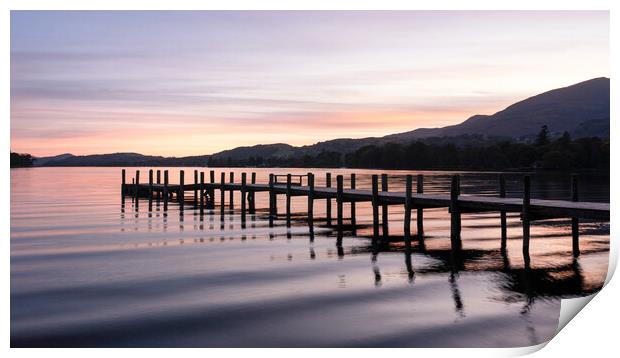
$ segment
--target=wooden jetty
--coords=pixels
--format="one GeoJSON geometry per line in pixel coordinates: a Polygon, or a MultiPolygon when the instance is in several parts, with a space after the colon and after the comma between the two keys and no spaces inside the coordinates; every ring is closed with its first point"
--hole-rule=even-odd
{"type": "Polygon", "coordinates": [[[255,195],[259,192],[266,192],[269,196],[269,225],[274,226],[274,220],[278,218],[277,195],[286,195],[286,225],[291,226],[291,196],[307,196],[307,223],[312,228],[314,224],[314,200],[326,200],[326,225],[332,226],[331,200],[336,202],[336,228],[341,236],[344,229],[344,216],[343,203],[351,203],[350,223],[355,233],[355,202],[370,202],[373,209],[373,240],[388,239],[388,205],[402,205],[405,211],[404,228],[404,240],[407,245],[411,245],[411,212],[416,209],[417,235],[419,241],[424,239],[423,210],[427,208],[447,208],[450,214],[452,248],[461,248],[461,217],[463,213],[500,212],[501,240],[502,251],[506,246],[506,213],[513,212],[520,213],[523,230],[523,252],[525,259],[529,262],[530,225],[532,221],[553,218],[571,218],[573,256],[579,256],[579,219],[610,221],[610,207],[609,203],[579,202],[577,176],[572,175],[572,201],[531,199],[530,176],[523,176],[523,198],[506,198],[505,177],[501,174],[498,179],[498,197],[467,195],[462,195],[460,191],[460,178],[457,174],[452,177],[450,192],[445,194],[424,194],[424,176],[417,175],[415,193],[413,189],[413,177],[407,174],[404,192],[389,191],[387,175],[372,175],[372,189],[356,189],[355,174],[351,174],[349,188],[344,189],[344,176],[336,175],[336,187],[332,186],[331,173],[326,173],[326,186],[316,187],[314,173],[303,175],[281,175],[269,174],[269,183],[256,183],[256,174],[251,172],[251,179],[248,183],[246,172],[242,173],[240,181],[236,183],[232,171],[227,182],[225,172],[220,172],[220,181],[216,182],[215,170],[209,171],[209,181],[205,182],[205,173],[194,170],[194,183],[185,183],[184,170],[180,171],[179,184],[170,184],[167,170],[163,171],[164,181],[160,183],[161,171],[157,170],[157,181],[153,181],[153,170],[149,170],[149,183],[140,183],[140,170],[137,170],[131,185],[126,182],[126,171],[122,169],[121,193],[123,200],[127,196],[143,198],[163,200],[165,214],[169,202],[177,202],[182,213],[187,203],[185,193],[193,193],[193,198],[189,203],[203,214],[205,209],[215,209],[215,191],[220,190],[220,218],[224,220],[227,190],[229,194],[228,209],[234,210],[233,194],[236,190],[241,193],[240,211],[243,224],[246,219],[246,212],[256,214],[255,195]]]}

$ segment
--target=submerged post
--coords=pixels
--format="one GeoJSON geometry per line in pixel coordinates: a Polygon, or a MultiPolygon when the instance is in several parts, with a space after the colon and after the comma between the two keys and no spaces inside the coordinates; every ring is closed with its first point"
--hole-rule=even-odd
{"type": "Polygon", "coordinates": [[[246,195],[247,191],[246,184],[246,174],[244,171],[241,175],[241,217],[242,223],[244,226],[246,219],[246,195]]]}
{"type": "MultiPolygon", "coordinates": [[[[504,251],[506,250],[507,230],[507,224],[506,211],[502,210],[500,212],[501,240],[501,250],[504,251]]],[[[504,174],[499,174],[499,198],[506,198],[506,183],[504,174]]]]}
{"type": "Polygon", "coordinates": [[[164,211],[167,211],[168,207],[169,194],[168,187],[168,179],[169,181],[168,174],[168,170],[165,170],[164,173],[164,189],[163,194],[164,198],[164,211]]]}
{"type": "Polygon", "coordinates": [[[180,175],[179,180],[180,178],[178,194],[178,201],[180,205],[180,210],[183,211],[184,209],[184,170],[180,170],[180,175]]]}
{"type": "MultiPolygon", "coordinates": [[[[573,256],[577,258],[580,254],[579,243],[579,219],[580,218],[576,217],[571,218],[572,242],[572,246],[573,256]]],[[[578,192],[578,176],[574,173],[571,177],[571,200],[575,202],[579,201],[578,192]]]]}
{"type": "Polygon", "coordinates": [[[343,228],[343,200],[344,202],[343,193],[343,176],[341,175],[337,175],[336,179],[337,189],[337,198],[336,196],[337,204],[337,224],[338,232],[342,234],[343,228]]]}
{"type": "Polygon", "coordinates": [[[225,172],[221,172],[221,176],[220,195],[221,193],[220,200],[220,221],[224,221],[225,209],[225,172]]]}
{"type": "Polygon", "coordinates": [[[274,190],[274,176],[273,174],[269,174],[269,227],[273,227],[273,224],[274,218],[276,214],[276,198],[274,190]]]}
{"type": "Polygon", "coordinates": [[[139,181],[140,171],[138,170],[136,170],[135,178],[134,187],[135,192],[134,193],[136,201],[136,206],[138,205],[139,189],[139,181]]]}
{"type": "Polygon", "coordinates": [[[407,246],[410,246],[411,242],[410,234],[411,218],[411,203],[412,181],[412,176],[407,174],[406,179],[405,188],[404,221],[404,239],[407,246]]]}
{"type": "MultiPolygon", "coordinates": [[[[249,213],[251,214],[255,214],[255,192],[253,189],[249,194],[248,199],[249,203],[249,213]]],[[[256,184],[256,173],[252,171],[251,176],[251,183],[252,185],[256,184]]]]}
{"type": "MultiPolygon", "coordinates": [[[[331,199],[327,196],[326,203],[326,224],[327,226],[331,226],[331,199]]],[[[326,173],[326,187],[329,188],[331,187],[331,173],[326,173]]]]}
{"type": "Polygon", "coordinates": [[[194,172],[194,179],[193,202],[194,207],[197,207],[198,203],[198,170],[195,169],[194,172]]]}
{"type": "Polygon", "coordinates": [[[374,174],[372,176],[372,196],[373,218],[373,240],[377,239],[379,235],[379,210],[378,205],[379,207],[378,186],[378,175],[374,174]]]}
{"type": "Polygon", "coordinates": [[[453,249],[455,248],[460,249],[460,245],[461,219],[460,210],[458,206],[458,198],[460,194],[460,180],[458,175],[453,175],[451,183],[451,200],[449,209],[451,216],[451,240],[453,249]]]}
{"type": "MultiPolygon", "coordinates": [[[[352,231],[353,235],[356,235],[356,205],[354,200],[350,200],[350,209],[351,223],[352,231]]],[[[356,177],[355,173],[351,173],[350,180],[350,187],[352,190],[356,189],[356,177]]]]}
{"type": "Polygon", "coordinates": [[[207,204],[207,208],[210,209],[215,209],[215,172],[214,170],[210,170],[210,179],[209,177],[210,182],[209,197],[209,201],[207,204]]]}
{"type": "MultiPolygon", "coordinates": [[[[423,218],[424,216],[423,209],[421,206],[416,209],[417,218],[416,219],[418,239],[421,241],[424,237],[423,218]]],[[[416,188],[416,192],[419,194],[423,194],[423,188],[424,178],[422,174],[418,174],[417,177],[416,188]]]]}
{"type": "Polygon", "coordinates": [[[200,184],[199,188],[200,196],[200,216],[203,216],[204,214],[204,172],[201,172],[200,175],[200,184]]]}
{"type": "Polygon", "coordinates": [[[286,222],[287,228],[291,226],[291,173],[287,174],[286,189],[286,222]]]}
{"type": "Polygon", "coordinates": [[[308,205],[308,224],[312,229],[313,225],[313,213],[314,191],[314,174],[310,173],[308,173],[308,184],[309,188],[308,195],[308,201],[307,205],[308,205]]]}
{"type": "MultiPolygon", "coordinates": [[[[386,240],[389,236],[389,227],[388,210],[388,206],[385,202],[382,206],[382,228],[383,236],[386,240]]],[[[381,174],[381,191],[383,192],[387,192],[388,190],[388,178],[387,174],[381,174]]]]}
{"type": "Polygon", "coordinates": [[[523,253],[526,263],[529,263],[529,252],[530,230],[530,205],[531,187],[530,176],[525,176],[523,184],[524,185],[522,211],[521,215],[523,231],[523,253]]]}
{"type": "MultiPolygon", "coordinates": [[[[157,184],[161,184],[161,170],[158,169],[157,172],[156,178],[156,182],[157,184]]],[[[157,199],[159,200],[161,197],[161,192],[159,189],[157,192],[157,199]]]]}
{"type": "Polygon", "coordinates": [[[153,171],[151,168],[149,171],[149,202],[151,202],[153,198],[153,171]]]}
{"type": "Polygon", "coordinates": [[[125,196],[126,180],[126,170],[124,169],[123,168],[121,174],[122,178],[121,191],[121,196],[123,197],[125,196]]]}
{"type": "MultiPolygon", "coordinates": [[[[231,189],[229,195],[229,204],[230,212],[232,213],[234,210],[234,188],[231,187],[231,189]]],[[[234,172],[230,172],[230,183],[233,184],[234,184],[234,172]]]]}

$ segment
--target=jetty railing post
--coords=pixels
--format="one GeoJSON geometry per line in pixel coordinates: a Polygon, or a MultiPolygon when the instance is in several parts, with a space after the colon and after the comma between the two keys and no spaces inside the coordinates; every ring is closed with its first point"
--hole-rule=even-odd
{"type": "Polygon", "coordinates": [[[178,198],[177,198],[180,205],[180,207],[181,213],[184,209],[184,170],[180,170],[180,174],[179,178],[180,182],[179,183],[178,198]]]}
{"type": "Polygon", "coordinates": [[[221,172],[221,177],[220,194],[220,221],[224,221],[225,209],[225,172],[221,172]]]}
{"type": "Polygon", "coordinates": [[[269,227],[273,227],[274,222],[274,218],[276,214],[276,198],[274,190],[274,176],[273,174],[269,174],[269,227]]]}
{"type": "MultiPolygon", "coordinates": [[[[156,178],[156,182],[157,184],[161,184],[161,170],[158,169],[157,172],[156,178]]],[[[159,200],[161,197],[161,192],[159,189],[157,192],[157,199],[159,200]]]]}
{"type": "Polygon", "coordinates": [[[411,203],[412,181],[412,176],[407,174],[406,179],[405,188],[404,221],[404,237],[406,245],[410,247],[411,241],[410,237],[411,215],[411,203]]]}
{"type": "Polygon", "coordinates": [[[214,170],[210,170],[209,178],[210,182],[209,197],[209,201],[207,204],[207,208],[210,209],[215,209],[215,172],[214,170]]]}
{"type": "MultiPolygon", "coordinates": [[[[351,224],[352,230],[353,235],[356,235],[356,205],[354,200],[351,200],[350,205],[351,224]]],[[[355,190],[356,188],[356,177],[355,173],[351,173],[350,180],[350,186],[351,190],[355,190]]]]}
{"type": "Polygon", "coordinates": [[[308,204],[307,202],[308,208],[308,224],[311,229],[313,226],[313,212],[314,192],[315,188],[314,187],[314,174],[310,173],[308,173],[308,188],[309,186],[308,195],[308,204]]]}
{"type": "MultiPolygon", "coordinates": [[[[507,232],[507,222],[506,211],[502,210],[500,212],[501,240],[501,250],[504,251],[506,250],[507,232]]],[[[499,198],[506,198],[506,183],[504,174],[499,174],[499,198]]]]}
{"type": "Polygon", "coordinates": [[[530,207],[531,185],[531,181],[530,176],[525,176],[523,183],[523,200],[521,217],[522,221],[523,233],[523,244],[522,248],[524,257],[526,263],[529,263],[529,252],[530,230],[530,207]]]}
{"type": "Polygon", "coordinates": [[[193,202],[194,208],[197,207],[198,203],[198,191],[197,186],[198,188],[198,170],[194,170],[194,179],[193,202]]]}
{"type": "Polygon", "coordinates": [[[164,170],[164,189],[163,193],[164,205],[164,211],[166,212],[168,208],[169,193],[168,188],[169,179],[168,174],[168,170],[164,170]]]}
{"type": "Polygon", "coordinates": [[[343,193],[343,175],[337,175],[336,179],[337,193],[336,199],[337,201],[337,228],[339,233],[341,234],[343,230],[343,200],[344,202],[343,193]]]}
{"type": "MultiPolygon", "coordinates": [[[[388,205],[384,203],[382,206],[382,228],[383,236],[386,240],[389,236],[389,228],[388,209],[388,205]]],[[[381,191],[383,192],[387,192],[388,190],[388,178],[387,174],[381,174],[381,191]]]]}
{"type": "Polygon", "coordinates": [[[135,191],[134,193],[136,201],[136,207],[138,203],[139,191],[139,181],[140,171],[138,170],[136,170],[134,185],[134,189],[135,191]]]}
{"type": "MultiPolygon", "coordinates": [[[[579,242],[579,218],[574,216],[571,220],[572,242],[573,257],[577,257],[580,255],[579,242]]],[[[579,201],[578,192],[578,176],[574,173],[571,177],[571,200],[575,202],[579,201]]]]}
{"type": "Polygon", "coordinates": [[[374,174],[372,176],[372,193],[373,227],[373,240],[377,239],[379,235],[379,207],[378,184],[378,175],[374,174]]]}
{"type": "Polygon", "coordinates": [[[291,174],[287,174],[286,189],[286,223],[287,227],[291,227],[291,174]]]}
{"type": "MultiPolygon", "coordinates": [[[[417,218],[416,219],[418,239],[421,241],[422,240],[424,235],[423,220],[424,215],[423,210],[421,206],[416,209],[417,218]]],[[[418,174],[417,177],[416,188],[416,192],[419,194],[423,194],[424,181],[424,177],[422,174],[418,174]]]]}
{"type": "MultiPolygon", "coordinates": [[[[328,197],[326,200],[326,224],[327,226],[331,226],[331,199],[328,197]]],[[[326,187],[329,188],[331,187],[331,173],[326,173],[326,187]]]]}
{"type": "Polygon", "coordinates": [[[460,180],[458,175],[453,175],[451,183],[451,200],[449,209],[451,216],[451,235],[452,247],[456,249],[460,249],[460,244],[461,220],[460,211],[458,205],[458,198],[460,194],[460,180]]]}
{"type": "Polygon", "coordinates": [[[121,193],[122,197],[124,198],[126,191],[126,170],[124,169],[122,169],[121,176],[122,176],[121,193]]]}
{"type": "MultiPolygon", "coordinates": [[[[229,202],[229,207],[231,214],[234,210],[234,189],[231,188],[229,195],[229,199],[230,203],[229,202]]],[[[230,172],[230,183],[233,184],[234,184],[234,172],[230,172]]]]}
{"type": "Polygon", "coordinates": [[[247,180],[245,171],[241,175],[241,218],[243,227],[245,225],[246,217],[246,195],[247,191],[246,184],[246,180],[247,180]]]}
{"type": "MultiPolygon", "coordinates": [[[[249,203],[249,213],[251,214],[255,214],[255,192],[253,189],[249,194],[248,199],[249,203]]],[[[256,173],[252,171],[251,176],[251,183],[252,185],[256,184],[256,173]]]]}
{"type": "Polygon", "coordinates": [[[201,172],[200,175],[200,186],[199,184],[200,199],[199,204],[200,202],[200,216],[202,217],[204,214],[204,172],[201,172]]]}

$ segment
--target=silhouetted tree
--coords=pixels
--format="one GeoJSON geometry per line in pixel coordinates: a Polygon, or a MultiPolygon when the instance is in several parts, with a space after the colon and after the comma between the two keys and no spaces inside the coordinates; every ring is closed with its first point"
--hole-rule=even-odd
{"type": "Polygon", "coordinates": [[[547,125],[543,125],[540,131],[537,136],[536,141],[536,145],[539,146],[543,146],[549,144],[549,131],[547,125]]]}

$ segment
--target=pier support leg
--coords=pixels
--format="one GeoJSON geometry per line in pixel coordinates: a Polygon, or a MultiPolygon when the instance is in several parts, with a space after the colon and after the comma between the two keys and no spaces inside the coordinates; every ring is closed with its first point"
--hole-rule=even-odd
{"type": "MultiPolygon", "coordinates": [[[[331,199],[327,197],[326,202],[326,225],[331,227],[332,223],[331,204],[331,199]]],[[[331,173],[326,173],[326,187],[329,188],[331,187],[331,173]]]]}
{"type": "Polygon", "coordinates": [[[183,212],[184,208],[184,170],[180,170],[180,176],[179,180],[180,186],[179,184],[178,198],[177,198],[180,205],[180,211],[183,212]]]}
{"type": "MultiPolygon", "coordinates": [[[[506,249],[507,241],[507,219],[505,211],[501,210],[500,213],[501,238],[501,250],[503,253],[506,249]]],[[[504,174],[500,174],[499,179],[499,198],[506,198],[506,185],[505,178],[504,174]]]]}
{"type": "Polygon", "coordinates": [[[373,242],[377,241],[379,234],[379,207],[378,184],[378,175],[372,175],[372,198],[373,220],[373,242]]]}
{"type": "Polygon", "coordinates": [[[200,183],[199,187],[200,197],[200,203],[199,201],[200,206],[199,208],[201,220],[204,214],[204,188],[204,172],[201,172],[200,175],[200,183]]]}
{"type": "Polygon", "coordinates": [[[198,182],[198,170],[194,170],[194,185],[193,198],[193,202],[194,208],[196,208],[198,204],[198,190],[197,188],[199,183],[198,182]]]}
{"type": "Polygon", "coordinates": [[[338,233],[342,236],[343,228],[343,200],[344,202],[343,193],[343,176],[338,174],[336,178],[337,190],[337,198],[336,196],[337,204],[337,225],[338,233]]]}
{"type": "MultiPolygon", "coordinates": [[[[157,184],[161,184],[161,170],[157,170],[156,181],[157,184]]],[[[160,200],[162,195],[161,191],[159,189],[157,192],[157,200],[160,200]]]]}
{"type": "MultiPolygon", "coordinates": [[[[252,190],[249,194],[248,199],[249,209],[249,213],[253,215],[254,213],[255,215],[255,196],[256,192],[252,190]]],[[[256,173],[252,171],[251,176],[251,184],[256,184],[256,173]]]]}
{"type": "Polygon", "coordinates": [[[411,203],[412,181],[412,176],[407,174],[406,179],[405,191],[404,218],[404,238],[406,246],[409,247],[411,246],[410,230],[411,222],[411,203]]]}
{"type": "Polygon", "coordinates": [[[215,209],[215,172],[214,170],[210,170],[209,177],[209,183],[211,184],[208,191],[209,193],[208,198],[209,196],[209,201],[207,204],[207,208],[212,210],[215,209]]]}
{"type": "Polygon", "coordinates": [[[222,222],[224,221],[225,209],[225,173],[221,172],[220,194],[220,221],[222,222]]]}
{"type": "Polygon", "coordinates": [[[126,170],[124,169],[122,169],[121,173],[122,179],[121,190],[121,194],[122,198],[124,198],[126,191],[126,170]]]}
{"type": "Polygon", "coordinates": [[[289,227],[291,226],[291,174],[287,174],[286,191],[286,226],[289,227]]]}
{"type": "Polygon", "coordinates": [[[164,205],[164,212],[166,213],[168,209],[169,192],[168,188],[169,180],[168,174],[168,170],[165,170],[164,173],[164,189],[163,193],[164,205]]]}
{"type": "Polygon", "coordinates": [[[245,172],[241,174],[241,214],[242,228],[245,228],[246,216],[246,196],[247,192],[246,183],[246,174],[245,172]]]}
{"type": "Polygon", "coordinates": [[[524,259],[526,266],[529,266],[530,257],[529,256],[530,230],[530,207],[531,185],[531,180],[529,176],[525,176],[523,184],[524,185],[522,211],[521,215],[523,232],[523,244],[522,248],[524,259]]]}
{"type": "Polygon", "coordinates": [[[313,214],[314,192],[314,174],[310,173],[308,173],[308,184],[309,188],[308,195],[307,199],[308,199],[307,205],[308,205],[307,213],[308,217],[308,225],[312,231],[313,225],[313,214]]]}
{"type": "Polygon", "coordinates": [[[276,196],[274,190],[274,176],[273,174],[269,174],[269,227],[273,227],[274,225],[274,219],[276,215],[276,196]]]}
{"type": "MultiPolygon", "coordinates": [[[[388,209],[388,205],[383,203],[382,208],[382,231],[384,239],[387,240],[389,236],[389,226],[388,209]]],[[[388,190],[388,178],[387,174],[382,174],[381,177],[381,191],[383,192],[387,192],[388,190]]]]}
{"type": "MultiPolygon", "coordinates": [[[[231,189],[229,193],[229,205],[230,213],[233,213],[234,211],[234,189],[231,189]]],[[[234,172],[230,172],[230,183],[233,184],[234,184],[234,172]]]]}
{"type": "Polygon", "coordinates": [[[136,206],[138,205],[139,191],[139,183],[140,171],[138,170],[136,170],[134,185],[134,193],[136,202],[136,206]]]}
{"type": "MultiPolygon", "coordinates": [[[[572,242],[572,248],[573,256],[577,258],[580,254],[579,241],[579,218],[573,217],[571,220],[572,242]]],[[[571,177],[571,200],[575,202],[579,200],[578,193],[578,177],[574,173],[571,177]]]]}
{"type": "MultiPolygon", "coordinates": [[[[423,241],[424,233],[424,226],[423,222],[424,218],[423,207],[418,207],[416,211],[417,216],[416,220],[418,240],[421,242],[423,241]]],[[[417,194],[423,194],[423,188],[424,178],[422,174],[417,175],[416,190],[417,194]]]]}
{"type": "MultiPolygon", "coordinates": [[[[352,235],[356,235],[357,230],[356,225],[356,205],[355,201],[351,201],[350,204],[350,213],[351,219],[352,235]]],[[[352,173],[350,177],[350,187],[352,190],[356,189],[356,177],[355,173],[352,173]]]]}
{"type": "Polygon", "coordinates": [[[461,217],[460,210],[458,206],[458,197],[460,194],[460,180],[458,175],[454,175],[452,178],[451,189],[451,201],[450,205],[451,223],[451,238],[452,248],[459,250],[461,249],[461,240],[460,236],[461,232],[461,217]]]}

